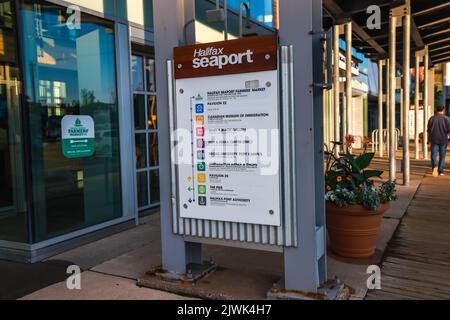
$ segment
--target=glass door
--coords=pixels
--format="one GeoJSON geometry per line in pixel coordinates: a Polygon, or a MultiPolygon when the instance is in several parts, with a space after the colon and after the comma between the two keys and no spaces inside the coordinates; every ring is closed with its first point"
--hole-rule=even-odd
{"type": "Polygon", "coordinates": [[[0,1],[0,8],[0,240],[4,240],[16,242],[27,242],[26,202],[25,195],[22,130],[20,100],[21,90],[21,80],[17,54],[17,38],[14,7],[14,1],[0,1]]]}
{"type": "Polygon", "coordinates": [[[31,181],[33,200],[33,242],[36,243],[119,219],[123,216],[122,201],[120,156],[119,107],[117,102],[115,40],[114,22],[81,12],[79,28],[68,28],[65,7],[43,1],[23,0],[20,5],[23,65],[27,114],[30,143],[31,181]],[[65,151],[85,148],[88,143],[93,153],[68,155],[65,151]]]}
{"type": "Polygon", "coordinates": [[[160,201],[159,178],[158,137],[157,105],[155,81],[155,63],[152,57],[142,54],[132,54],[132,73],[133,101],[135,145],[136,161],[135,168],[135,172],[137,179],[137,202],[139,211],[143,211],[149,209],[159,206],[160,201]]]}

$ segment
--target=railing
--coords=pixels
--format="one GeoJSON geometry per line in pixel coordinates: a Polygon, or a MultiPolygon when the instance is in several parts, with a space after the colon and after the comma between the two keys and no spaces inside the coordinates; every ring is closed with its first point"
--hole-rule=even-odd
{"type": "MultiPolygon", "coordinates": [[[[379,150],[379,129],[375,129],[372,133],[372,152],[378,152],[379,150]]],[[[388,136],[389,130],[387,129],[383,129],[382,136],[384,145],[389,145],[389,141],[388,136]]],[[[400,129],[396,128],[395,131],[395,150],[398,150],[398,147],[400,135],[400,129]]]]}

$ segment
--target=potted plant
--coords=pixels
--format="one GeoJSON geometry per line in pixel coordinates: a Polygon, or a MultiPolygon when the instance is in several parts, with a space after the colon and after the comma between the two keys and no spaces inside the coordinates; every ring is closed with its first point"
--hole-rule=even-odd
{"type": "Polygon", "coordinates": [[[347,152],[342,156],[337,157],[330,153],[332,160],[327,162],[326,175],[326,204],[327,226],[332,252],[343,257],[358,258],[369,257],[374,254],[383,216],[389,207],[389,203],[397,198],[396,194],[395,183],[391,181],[385,182],[377,187],[372,179],[381,177],[382,171],[367,169],[374,157],[374,153],[364,153],[358,157],[347,152]]]}

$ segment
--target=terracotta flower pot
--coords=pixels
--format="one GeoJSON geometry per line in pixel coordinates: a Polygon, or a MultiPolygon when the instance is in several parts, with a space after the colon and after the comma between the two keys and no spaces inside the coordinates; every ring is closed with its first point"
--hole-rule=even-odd
{"type": "Polygon", "coordinates": [[[374,255],[381,225],[382,219],[384,214],[389,208],[389,204],[384,204],[375,212],[371,211],[360,205],[353,205],[341,208],[327,201],[326,207],[327,221],[327,228],[330,240],[331,248],[332,252],[342,257],[357,258],[366,258],[374,255]]]}

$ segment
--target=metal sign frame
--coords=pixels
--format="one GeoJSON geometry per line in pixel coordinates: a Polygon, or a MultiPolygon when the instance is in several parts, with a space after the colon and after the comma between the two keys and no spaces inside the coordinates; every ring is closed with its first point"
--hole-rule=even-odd
{"type": "MultiPolygon", "coordinates": [[[[187,237],[191,240],[195,238],[203,243],[205,239],[218,240],[217,244],[223,243],[224,245],[247,248],[255,248],[255,244],[259,250],[276,251],[281,251],[283,247],[297,247],[296,210],[294,197],[295,193],[295,168],[294,164],[295,144],[294,138],[295,132],[293,117],[294,113],[293,94],[293,73],[292,46],[278,47],[278,106],[280,137],[280,151],[279,160],[280,165],[281,223],[280,227],[245,223],[228,222],[198,219],[182,218],[178,210],[179,192],[177,184],[178,178],[178,168],[176,159],[171,159],[171,189],[173,233],[179,235],[187,237]],[[280,248],[275,250],[274,246],[280,248]]],[[[167,60],[167,72],[169,99],[169,112],[171,148],[176,147],[177,143],[173,132],[177,127],[177,120],[175,112],[176,102],[176,90],[174,72],[175,66],[173,60],[167,60]]]]}

